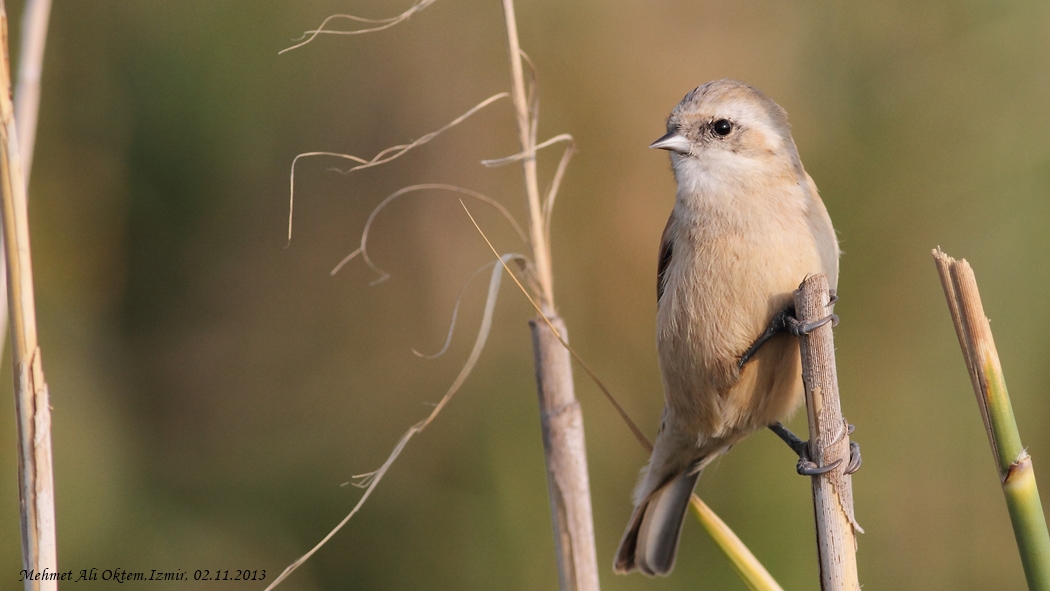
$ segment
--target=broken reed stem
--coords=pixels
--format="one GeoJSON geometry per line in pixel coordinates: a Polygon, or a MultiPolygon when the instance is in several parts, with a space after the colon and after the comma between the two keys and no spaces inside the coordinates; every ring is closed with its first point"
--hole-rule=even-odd
{"type": "Polygon", "coordinates": [[[957,261],[939,249],[932,251],[935,261],[992,451],[1009,512],[1029,590],[1050,591],[1050,537],[1039,495],[1031,458],[1022,445],[988,319],[985,315],[973,270],[965,259],[957,261]]]}
{"type": "MultiPolygon", "coordinates": [[[[831,322],[799,338],[809,426],[809,455],[820,467],[840,461],[839,466],[827,473],[812,477],[821,583],[822,591],[860,591],[856,559],[856,522],[853,515],[851,478],[843,472],[850,459],[848,427],[842,415],[839,397],[831,322]]],[[[802,323],[816,322],[831,313],[829,288],[826,275],[818,274],[806,278],[794,294],[797,319],[802,323]]]]}
{"type": "Polygon", "coordinates": [[[529,214],[529,235],[539,302],[542,314],[556,324],[557,334],[544,321],[531,320],[539,402],[560,587],[561,591],[599,591],[599,585],[583,425],[578,402],[574,394],[570,354],[559,338],[566,335],[564,324],[555,314],[552,271],[537,173],[535,133],[537,123],[530,109],[526,92],[513,0],[503,0],[512,80],[512,94],[520,143],[524,157],[522,161],[529,214]]]}
{"type": "MultiPolygon", "coordinates": [[[[545,322],[533,318],[531,324],[543,440],[547,472],[548,488],[554,532],[555,549],[558,563],[560,590],[599,590],[599,585],[587,466],[587,460],[581,408],[574,395],[570,353],[561,343],[559,337],[545,322]]],[[[548,319],[563,339],[567,339],[566,326],[559,316],[547,314],[548,319]]]]}
{"type": "MultiPolygon", "coordinates": [[[[57,572],[57,567],[49,401],[37,337],[27,209],[26,189],[14,119],[8,54],[6,8],[0,0],[0,27],[3,56],[0,65],[0,187],[2,191],[2,218],[8,280],[8,302],[11,315],[11,337],[13,353],[18,434],[19,483],[23,553],[23,568],[34,573],[57,572]]],[[[24,589],[48,591],[58,589],[55,580],[38,581],[26,576],[24,589]]]]}

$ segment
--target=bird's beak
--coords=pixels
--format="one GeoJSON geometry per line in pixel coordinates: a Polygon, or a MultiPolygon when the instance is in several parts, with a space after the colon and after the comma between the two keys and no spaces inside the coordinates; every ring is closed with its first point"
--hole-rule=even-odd
{"type": "Polygon", "coordinates": [[[689,153],[691,148],[689,140],[676,132],[672,131],[661,137],[651,144],[650,148],[667,150],[684,155],[689,153]]]}

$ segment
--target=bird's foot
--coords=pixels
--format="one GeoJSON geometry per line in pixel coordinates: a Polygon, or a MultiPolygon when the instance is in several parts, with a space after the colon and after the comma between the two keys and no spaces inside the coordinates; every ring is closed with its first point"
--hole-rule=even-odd
{"type": "MultiPolygon", "coordinates": [[[[796,469],[800,475],[809,476],[815,476],[827,473],[841,465],[841,459],[824,466],[817,465],[809,456],[809,445],[807,441],[803,441],[788,429],[781,422],[776,422],[768,427],[781,438],[799,457],[796,469]]],[[[851,474],[857,471],[861,464],[861,458],[859,446],[856,442],[850,442],[850,459],[843,473],[851,474]]],[[[854,427],[849,424],[847,434],[852,433],[854,427]]]]}
{"type": "MultiPolygon", "coordinates": [[[[834,328],[839,322],[838,315],[832,314],[810,323],[802,323],[797,319],[794,304],[787,306],[776,314],[763,334],[757,338],[741,357],[738,362],[738,369],[742,369],[747,362],[753,357],[764,343],[774,336],[780,333],[787,333],[797,337],[810,334],[817,329],[830,322],[834,328]]],[[[828,306],[832,306],[837,302],[838,298],[834,290],[831,290],[828,306]]]]}

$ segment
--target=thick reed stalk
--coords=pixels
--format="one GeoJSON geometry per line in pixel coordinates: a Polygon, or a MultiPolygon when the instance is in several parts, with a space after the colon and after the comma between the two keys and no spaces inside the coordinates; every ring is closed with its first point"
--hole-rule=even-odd
{"type": "MultiPolygon", "coordinates": [[[[556,552],[561,590],[598,590],[599,586],[582,415],[579,402],[575,399],[570,354],[546,322],[535,319],[529,322],[532,330],[540,412],[556,552]]],[[[560,317],[548,315],[551,324],[567,342],[567,331],[560,317]]]]}
{"type": "Polygon", "coordinates": [[[1013,527],[1029,589],[1035,591],[1050,591],[1050,537],[1038,491],[1031,458],[1022,445],[988,319],[985,315],[973,271],[966,260],[957,261],[937,248],[933,254],[991,447],[1013,527]]]}
{"type": "Polygon", "coordinates": [[[536,296],[543,314],[552,321],[551,327],[538,318],[531,322],[541,418],[560,587],[561,591],[599,591],[599,584],[582,417],[574,394],[570,354],[559,338],[567,340],[564,324],[556,315],[554,306],[553,279],[542,205],[537,176],[535,130],[536,122],[527,99],[513,0],[503,0],[512,78],[512,94],[522,152],[529,221],[530,246],[535,268],[536,296]]]}
{"type": "MultiPolygon", "coordinates": [[[[856,559],[856,523],[853,513],[851,477],[843,472],[850,458],[849,428],[841,413],[831,322],[799,338],[809,426],[809,457],[821,467],[840,461],[838,468],[812,478],[822,591],[860,591],[856,559]]],[[[829,288],[826,275],[818,274],[806,278],[794,295],[797,318],[802,323],[810,323],[826,317],[831,311],[829,288]]]]}
{"type": "Polygon", "coordinates": [[[11,337],[13,353],[18,433],[19,473],[23,567],[27,575],[24,584],[26,590],[56,590],[58,584],[52,579],[36,580],[35,575],[46,575],[57,570],[49,400],[37,337],[27,209],[26,188],[15,125],[8,54],[6,8],[0,0],[0,24],[3,56],[0,65],[0,188],[2,192],[2,217],[8,281],[8,302],[11,315],[11,337]]]}

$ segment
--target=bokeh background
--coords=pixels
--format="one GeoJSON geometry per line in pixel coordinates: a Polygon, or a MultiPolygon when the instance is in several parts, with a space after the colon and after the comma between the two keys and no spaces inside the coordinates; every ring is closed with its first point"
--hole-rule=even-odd
{"type": "MultiPolygon", "coordinates": [[[[270,579],[317,542],[356,503],[361,491],[341,484],[380,465],[405,429],[429,413],[465,360],[479,322],[485,279],[468,288],[449,352],[432,362],[411,354],[440,349],[459,287],[490,255],[453,197],[427,194],[406,197],[379,214],[372,232],[371,254],[392,279],[370,287],[376,275],[358,259],[330,278],[331,267],[357,247],[364,221],[383,196],[418,181],[455,183],[492,195],[525,220],[520,168],[485,169],[478,162],[518,151],[510,103],[499,102],[426,146],[382,167],[340,176],[335,159],[304,159],[297,168],[295,238],[286,249],[290,162],[300,152],[323,150],[367,156],[432,131],[509,84],[502,10],[495,0],[442,0],[393,29],[366,37],[326,37],[282,57],[276,53],[333,12],[389,17],[411,6],[409,1],[106,0],[55,3],[45,64],[40,129],[30,193],[40,332],[53,406],[60,569],[264,569],[270,579]]],[[[759,86],[790,112],[795,139],[840,234],[843,250],[836,342],[844,408],[866,459],[854,482],[862,583],[869,589],[1021,589],[1025,584],[990,453],[929,252],[937,245],[975,265],[1024,438],[1040,475],[1050,479],[1050,306],[1045,305],[1050,278],[1050,7],[1041,2],[958,1],[853,3],[643,1],[542,2],[517,7],[522,46],[539,68],[542,138],[571,132],[580,147],[565,179],[552,228],[557,302],[577,348],[649,433],[656,430],[662,401],[654,348],[656,246],[675,192],[666,154],[648,150],[671,108],[695,85],[722,76],[759,86]]],[[[474,373],[441,417],[411,443],[358,516],[285,584],[284,589],[553,589],[556,583],[525,299],[506,281],[489,343],[474,373]]],[[[773,435],[761,432],[705,472],[697,491],[733,527],[787,590],[818,586],[809,482],[794,473],[794,458],[773,435]]],[[[576,392],[584,407],[597,539],[604,589],[744,589],[726,561],[693,521],[687,522],[676,569],[666,580],[613,576],[609,564],[631,509],[630,490],[647,456],[581,371],[576,392]]],[[[13,588],[20,565],[13,403],[0,409],[0,578],[13,588]]],[[[481,223],[504,251],[524,248],[501,218],[475,205],[481,223]]],[[[188,583],[153,586],[184,589],[257,589],[263,583],[188,583]]],[[[21,2],[10,2],[14,48],[21,2]]],[[[540,159],[547,180],[559,155],[540,159]]],[[[11,383],[7,351],[0,383],[11,383]]]]}

